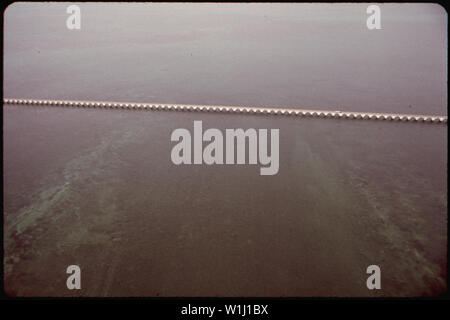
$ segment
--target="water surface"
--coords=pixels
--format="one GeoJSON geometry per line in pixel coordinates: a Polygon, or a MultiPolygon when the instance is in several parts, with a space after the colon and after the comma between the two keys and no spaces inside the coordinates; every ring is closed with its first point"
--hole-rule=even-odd
{"type": "MultiPolygon", "coordinates": [[[[447,126],[436,124],[304,118],[280,116],[162,111],[140,111],[17,105],[3,105],[4,162],[4,268],[6,293],[16,296],[434,296],[446,290],[447,242],[447,126]],[[172,130],[179,128],[193,129],[193,120],[203,120],[203,128],[249,128],[280,129],[280,169],[276,176],[260,176],[259,166],[173,165],[170,159],[172,130]],[[366,290],[366,266],[378,264],[382,271],[382,291],[366,290]],[[66,287],[66,267],[75,264],[82,268],[82,290],[69,291],[66,287]]],[[[369,31],[366,27],[365,5],[231,4],[82,4],[82,30],[70,31],[65,28],[65,4],[16,4],[5,12],[4,97],[263,106],[402,113],[446,114],[447,13],[438,5],[382,4],[382,30],[369,31]]]]}

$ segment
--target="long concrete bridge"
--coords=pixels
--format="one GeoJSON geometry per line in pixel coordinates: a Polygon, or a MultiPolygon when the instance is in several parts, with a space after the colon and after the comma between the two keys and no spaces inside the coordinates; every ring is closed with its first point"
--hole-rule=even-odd
{"type": "Polygon", "coordinates": [[[2,103],[7,104],[32,105],[75,107],[86,108],[130,109],[133,110],[155,110],[178,111],[213,112],[233,113],[256,114],[278,115],[322,118],[345,119],[376,120],[394,121],[415,122],[422,122],[447,124],[447,116],[437,115],[402,114],[390,113],[356,112],[333,110],[317,110],[284,108],[262,107],[238,106],[191,105],[145,103],[123,102],[91,101],[61,100],[21,99],[15,99],[5,98],[2,103]]]}

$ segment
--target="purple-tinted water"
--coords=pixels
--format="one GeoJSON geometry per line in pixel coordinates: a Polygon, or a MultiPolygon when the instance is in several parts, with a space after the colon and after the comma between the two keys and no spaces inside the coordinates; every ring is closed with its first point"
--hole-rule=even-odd
{"type": "MultiPolygon", "coordinates": [[[[21,296],[418,296],[441,294],[446,289],[447,197],[447,126],[421,123],[344,120],[255,115],[157,111],[135,111],[14,105],[4,105],[4,256],[6,293],[21,296]],[[276,176],[260,176],[258,165],[174,165],[170,159],[172,130],[179,128],[193,129],[193,120],[202,120],[204,128],[280,128],[280,170],[276,176]],[[382,274],[382,291],[369,291],[366,286],[366,266],[379,264],[382,274]],[[66,286],[68,265],[80,265],[82,272],[82,290],[69,291],[66,286]]],[[[279,4],[262,5],[82,4],[82,28],[78,31],[65,30],[65,4],[13,4],[5,13],[4,97],[165,102],[191,104],[253,105],[446,115],[446,13],[437,5],[382,5],[382,30],[368,31],[365,25],[365,5],[315,5],[279,4]]]]}

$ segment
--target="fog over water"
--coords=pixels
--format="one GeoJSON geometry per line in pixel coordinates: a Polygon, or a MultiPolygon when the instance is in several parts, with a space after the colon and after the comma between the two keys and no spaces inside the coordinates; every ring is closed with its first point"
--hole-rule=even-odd
{"type": "MultiPolygon", "coordinates": [[[[9,295],[28,296],[427,296],[440,294],[446,290],[447,244],[447,124],[325,119],[279,116],[163,111],[141,111],[16,105],[3,105],[4,162],[4,241],[5,289],[9,295]],[[194,120],[202,120],[204,128],[280,129],[279,173],[273,176],[260,176],[259,165],[174,165],[171,161],[171,132],[179,127],[193,131],[194,120]],[[82,269],[82,290],[67,290],[65,269],[74,263],[82,269]],[[368,290],[366,268],[375,263],[382,270],[382,290],[368,290]]],[[[381,4],[382,30],[366,29],[366,4],[80,4],[82,15],[81,30],[69,31],[65,26],[67,4],[18,3],[9,7],[5,13],[4,46],[4,97],[260,106],[447,115],[447,15],[440,6],[432,4],[381,4]]]]}

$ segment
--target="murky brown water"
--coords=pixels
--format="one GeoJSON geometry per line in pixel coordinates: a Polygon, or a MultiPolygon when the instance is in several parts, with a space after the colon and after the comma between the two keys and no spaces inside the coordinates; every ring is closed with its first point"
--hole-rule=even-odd
{"type": "MultiPolygon", "coordinates": [[[[447,125],[207,113],[129,111],[4,105],[4,209],[5,289],[10,295],[29,296],[417,296],[441,294],[446,288],[447,198],[447,125]],[[259,166],[175,166],[170,159],[170,133],[177,128],[193,128],[193,120],[202,120],[204,128],[280,128],[280,170],[276,176],[259,176],[259,166]],[[82,291],[66,290],[66,267],[73,264],[82,267],[82,291]],[[382,291],[366,290],[367,265],[380,265],[382,273],[382,291]]],[[[446,114],[446,50],[446,33],[442,28],[442,11],[436,6],[415,7],[382,6],[384,22],[380,35],[365,32],[365,6],[344,5],[339,20],[331,9],[289,5],[289,10],[265,5],[256,10],[212,5],[196,11],[157,6],[144,10],[131,5],[120,11],[99,5],[105,12],[86,5],[81,32],[68,34],[53,23],[65,23],[64,6],[51,5],[42,10],[12,7],[5,16],[5,97],[146,101],[177,103],[295,106],[348,110],[446,114]],[[365,35],[371,39],[367,48],[357,45],[365,35]],[[26,24],[11,23],[13,17],[26,24]],[[106,24],[117,33],[107,33],[106,24]]]]}

